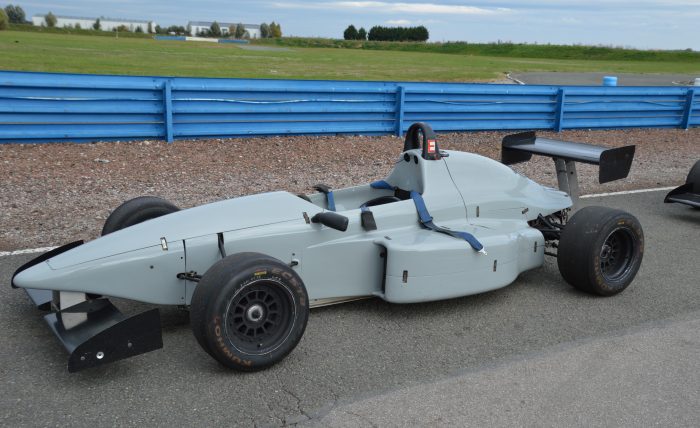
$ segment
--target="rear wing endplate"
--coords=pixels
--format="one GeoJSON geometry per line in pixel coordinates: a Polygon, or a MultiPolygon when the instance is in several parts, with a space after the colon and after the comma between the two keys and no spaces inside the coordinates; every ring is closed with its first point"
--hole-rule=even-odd
{"type": "Polygon", "coordinates": [[[605,183],[628,177],[635,151],[635,145],[613,148],[607,148],[589,144],[563,141],[537,137],[535,132],[525,132],[506,136],[502,142],[502,162],[507,165],[513,164],[530,160],[533,154],[547,156],[557,160],[580,162],[590,164],[599,165],[599,183],[605,183]]]}

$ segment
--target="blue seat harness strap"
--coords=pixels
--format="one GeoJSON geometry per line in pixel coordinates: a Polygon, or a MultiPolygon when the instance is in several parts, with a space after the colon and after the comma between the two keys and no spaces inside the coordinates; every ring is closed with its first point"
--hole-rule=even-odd
{"type": "Polygon", "coordinates": [[[411,197],[414,202],[420,218],[421,224],[428,229],[462,239],[468,242],[474,250],[485,254],[486,253],[482,244],[471,234],[467,232],[455,231],[438,226],[433,223],[433,218],[428,212],[423,199],[419,192],[411,191],[411,197]]]}
{"type": "MultiPolygon", "coordinates": [[[[457,238],[467,241],[474,250],[486,254],[483,245],[471,234],[467,232],[455,231],[440,227],[433,223],[433,218],[429,213],[421,194],[415,191],[411,191],[410,194],[413,201],[416,207],[421,223],[425,228],[457,238]]],[[[370,187],[376,189],[396,190],[396,187],[395,187],[383,180],[370,183],[370,187]]]]}
{"type": "Polygon", "coordinates": [[[370,187],[376,189],[396,190],[396,187],[383,180],[379,180],[381,181],[377,181],[370,183],[370,187]]]}
{"type": "Polygon", "coordinates": [[[326,195],[328,208],[331,211],[336,211],[336,209],[334,199],[333,191],[329,191],[326,195]]]}
{"type": "Polygon", "coordinates": [[[328,185],[321,184],[314,185],[314,189],[325,194],[327,202],[327,209],[331,211],[336,211],[333,192],[328,185]]]}

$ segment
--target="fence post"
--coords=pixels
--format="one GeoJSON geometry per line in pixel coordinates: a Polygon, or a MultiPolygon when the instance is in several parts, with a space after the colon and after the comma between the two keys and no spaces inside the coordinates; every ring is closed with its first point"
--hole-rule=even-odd
{"type": "Polygon", "coordinates": [[[403,132],[404,106],[405,91],[405,87],[401,85],[398,85],[396,95],[396,128],[395,132],[397,136],[401,137],[403,132]]]}
{"type": "Polygon", "coordinates": [[[560,133],[564,126],[564,118],[565,88],[559,88],[557,95],[556,101],[555,122],[555,131],[560,133]]]}
{"type": "Polygon", "coordinates": [[[692,115],[693,102],[694,102],[695,88],[690,88],[686,95],[686,102],[684,107],[684,111],[682,119],[680,126],[683,129],[689,129],[690,119],[692,115]]]}
{"type": "Polygon", "coordinates": [[[164,112],[164,116],[165,136],[168,143],[173,143],[173,126],[172,103],[172,91],[171,82],[169,79],[164,81],[163,90],[164,112]]]}

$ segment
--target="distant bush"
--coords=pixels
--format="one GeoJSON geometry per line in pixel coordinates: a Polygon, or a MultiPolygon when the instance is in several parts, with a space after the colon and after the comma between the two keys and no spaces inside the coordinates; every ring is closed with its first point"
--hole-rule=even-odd
{"type": "Polygon", "coordinates": [[[157,33],[159,28],[160,28],[160,33],[158,34],[167,34],[184,35],[188,35],[188,33],[187,29],[183,26],[175,26],[175,25],[165,28],[161,28],[157,26],[156,28],[157,33]]]}
{"type": "Polygon", "coordinates": [[[367,34],[366,30],[362,27],[358,30],[358,35],[357,39],[360,40],[366,40],[367,38],[367,34]]]}
{"type": "Polygon", "coordinates": [[[353,25],[349,25],[345,30],[343,35],[345,40],[361,40],[363,41],[367,39],[367,34],[366,30],[361,27],[358,31],[353,25]]]}
{"type": "Polygon", "coordinates": [[[347,40],[354,40],[358,39],[358,32],[356,28],[351,23],[345,30],[343,34],[344,39],[347,40]]]}
{"type": "Polygon", "coordinates": [[[6,13],[3,9],[0,9],[0,31],[5,30],[9,27],[9,21],[8,17],[6,13]]]}
{"type": "Polygon", "coordinates": [[[276,23],[273,21],[270,23],[260,23],[260,39],[273,38],[281,38],[282,34],[281,25],[276,23]]]}
{"type": "Polygon", "coordinates": [[[245,35],[247,31],[246,31],[245,27],[242,23],[238,23],[236,27],[236,29],[233,35],[236,39],[240,39],[244,38],[245,35]]]}
{"type": "Polygon", "coordinates": [[[428,40],[429,36],[427,28],[423,26],[413,27],[389,27],[375,26],[370,29],[368,36],[368,39],[374,41],[411,41],[424,42],[428,40]]]}
{"type": "Polygon", "coordinates": [[[215,37],[219,37],[222,35],[220,26],[217,21],[213,22],[210,28],[210,32],[211,36],[215,37]]]}
{"type": "Polygon", "coordinates": [[[25,23],[26,17],[24,10],[18,5],[14,5],[10,4],[5,7],[4,11],[9,22],[9,23],[13,23],[18,24],[25,23]]]}
{"type": "Polygon", "coordinates": [[[281,25],[272,21],[269,25],[270,33],[269,37],[276,38],[281,38],[282,34],[281,25]]]}
{"type": "Polygon", "coordinates": [[[45,22],[48,27],[51,28],[55,27],[57,22],[57,18],[51,13],[53,12],[49,12],[46,16],[45,14],[45,22]]]}
{"type": "Polygon", "coordinates": [[[260,37],[262,38],[266,38],[270,37],[270,29],[268,24],[267,23],[263,23],[261,24],[260,25],[260,37]]]}

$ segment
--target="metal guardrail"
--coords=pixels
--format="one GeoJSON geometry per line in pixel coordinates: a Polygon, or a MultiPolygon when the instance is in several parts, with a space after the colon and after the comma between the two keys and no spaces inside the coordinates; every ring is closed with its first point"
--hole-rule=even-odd
{"type": "Polygon", "coordinates": [[[664,127],[686,128],[700,125],[700,87],[641,87],[506,85],[445,83],[277,80],[115,76],[15,72],[0,71],[0,143],[47,142],[69,141],[82,142],[113,140],[193,138],[307,134],[403,134],[413,122],[428,121],[436,131],[513,130],[554,130],[591,128],[664,127]]]}

